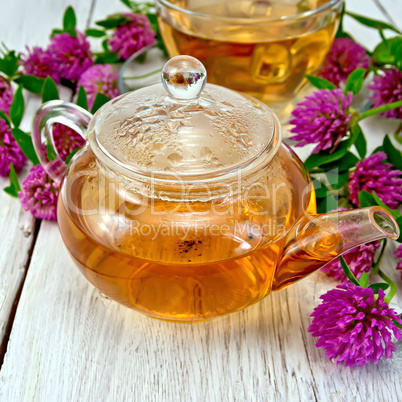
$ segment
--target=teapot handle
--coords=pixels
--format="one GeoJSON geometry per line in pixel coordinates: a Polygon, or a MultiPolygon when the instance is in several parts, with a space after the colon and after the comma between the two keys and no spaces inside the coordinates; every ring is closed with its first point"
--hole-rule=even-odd
{"type": "Polygon", "coordinates": [[[58,100],[53,100],[45,103],[38,109],[34,117],[32,135],[33,145],[40,162],[47,173],[54,181],[59,182],[62,180],[67,169],[66,163],[60,156],[55,146],[53,135],[52,124],[59,123],[65,125],[78,133],[83,139],[87,140],[87,129],[92,116],[88,111],[72,103],[58,100]],[[47,149],[49,146],[57,158],[51,160],[48,155],[47,149]]]}

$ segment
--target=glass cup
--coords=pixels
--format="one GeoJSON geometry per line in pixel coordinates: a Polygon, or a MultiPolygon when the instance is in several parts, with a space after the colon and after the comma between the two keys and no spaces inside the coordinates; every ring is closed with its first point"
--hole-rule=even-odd
{"type": "Polygon", "coordinates": [[[343,0],[241,0],[157,0],[156,5],[162,38],[171,57],[181,54],[190,55],[200,60],[207,69],[209,83],[213,83],[246,93],[268,104],[275,112],[281,121],[286,121],[296,101],[296,97],[307,82],[305,78],[306,74],[314,75],[322,64],[331,45],[337,29],[343,0]]]}

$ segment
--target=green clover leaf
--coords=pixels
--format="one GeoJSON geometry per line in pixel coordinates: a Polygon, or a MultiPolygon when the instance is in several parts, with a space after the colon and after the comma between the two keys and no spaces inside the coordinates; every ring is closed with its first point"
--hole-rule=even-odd
{"type": "Polygon", "coordinates": [[[315,87],[319,89],[327,89],[332,90],[337,88],[337,86],[332,83],[328,80],[323,78],[309,75],[306,75],[307,80],[315,87]]]}
{"type": "Polygon", "coordinates": [[[76,36],[76,18],[74,10],[70,5],[66,10],[63,19],[63,29],[64,31],[72,36],[76,36]]]}
{"type": "Polygon", "coordinates": [[[10,195],[14,197],[18,197],[18,193],[22,190],[21,189],[15,169],[12,163],[10,163],[10,171],[9,173],[10,185],[4,188],[4,191],[10,195]]]}
{"type": "Polygon", "coordinates": [[[42,103],[44,103],[51,100],[55,100],[59,99],[59,95],[57,87],[53,79],[49,77],[47,77],[44,83],[42,93],[42,103]]]}
{"type": "Polygon", "coordinates": [[[32,139],[30,135],[21,130],[17,128],[12,128],[12,134],[17,142],[21,149],[27,157],[34,165],[38,165],[40,163],[33,146],[32,139]]]}
{"type": "Polygon", "coordinates": [[[19,85],[19,86],[16,92],[15,92],[13,100],[10,109],[10,117],[13,124],[16,128],[18,128],[22,120],[25,108],[25,102],[22,93],[22,85],[19,85]]]}

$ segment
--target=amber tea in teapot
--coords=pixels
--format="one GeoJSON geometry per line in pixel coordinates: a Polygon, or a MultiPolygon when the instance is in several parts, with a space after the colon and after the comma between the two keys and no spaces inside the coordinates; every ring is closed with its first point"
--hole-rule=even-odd
{"type": "MultiPolygon", "coordinates": [[[[277,249],[283,247],[283,242],[279,241],[271,248],[266,246],[269,230],[279,230],[266,225],[264,233],[260,231],[260,221],[254,228],[251,220],[258,221],[252,213],[262,207],[250,199],[236,199],[236,215],[228,219],[230,206],[215,204],[216,212],[227,212],[222,216],[196,214],[214,209],[214,200],[193,201],[189,210],[185,205],[181,211],[193,215],[178,222],[175,211],[177,205],[175,201],[149,199],[147,205],[136,205],[117,194],[99,194],[101,181],[114,192],[118,183],[104,176],[106,172],[99,172],[94,155],[89,151],[78,167],[73,164],[71,174],[79,174],[81,170],[93,165],[91,175],[85,175],[71,186],[70,202],[88,211],[95,208],[105,212],[104,217],[97,214],[82,217],[67,211],[64,203],[59,203],[58,219],[64,241],[83,274],[106,295],[130,307],[136,308],[156,317],[194,320],[198,317],[208,318],[239,310],[259,300],[270,292],[277,262],[277,249]],[[109,222],[107,230],[98,225],[103,221],[109,222]],[[123,217],[127,220],[121,228],[118,221],[123,217]],[[136,211],[143,206],[143,211],[137,215],[136,211]]],[[[287,210],[281,218],[282,225],[291,225],[303,211],[300,205],[279,189],[277,203],[284,203],[283,208],[287,210]]],[[[307,181],[288,149],[282,149],[281,154],[281,163],[288,167],[288,173],[293,181],[300,183],[300,192],[307,181]]],[[[311,191],[306,196],[304,208],[311,213],[315,213],[315,194],[311,191]]],[[[298,267],[299,272],[306,268],[298,267]]],[[[267,223],[271,219],[264,217],[267,223]]]]}
{"type": "Polygon", "coordinates": [[[62,180],[58,209],[58,222],[63,240],[74,262],[89,281],[107,296],[126,306],[156,318],[180,321],[204,320],[237,311],[262,299],[272,291],[281,289],[319,268],[340,254],[362,243],[385,237],[396,238],[397,226],[389,212],[377,207],[324,215],[316,215],[314,188],[303,165],[291,149],[281,143],[281,130],[277,119],[267,106],[258,100],[206,82],[206,69],[193,57],[182,56],[169,60],[162,73],[162,83],[125,94],[107,103],[94,116],[69,102],[53,101],[43,105],[35,118],[33,133],[35,148],[46,170],[54,179],[62,180]],[[51,140],[51,124],[60,120],[89,139],[87,145],[72,158],[67,170],[62,159],[48,160],[43,144],[51,140]]]}

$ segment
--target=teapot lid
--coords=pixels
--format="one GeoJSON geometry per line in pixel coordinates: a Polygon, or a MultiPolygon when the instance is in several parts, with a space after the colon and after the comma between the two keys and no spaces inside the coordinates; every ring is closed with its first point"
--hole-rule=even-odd
{"type": "Polygon", "coordinates": [[[162,84],[157,84],[124,94],[106,104],[96,113],[89,126],[89,141],[96,154],[103,153],[113,165],[141,175],[172,179],[172,175],[179,175],[183,179],[197,179],[215,176],[242,168],[251,164],[264,155],[265,162],[275,154],[280,142],[280,128],[278,120],[270,109],[263,103],[249,96],[212,84],[206,84],[207,72],[201,62],[191,56],[177,56],[167,62],[162,71],[162,84]]]}

